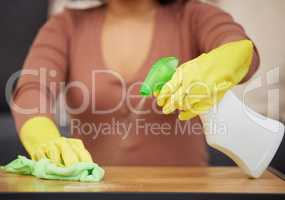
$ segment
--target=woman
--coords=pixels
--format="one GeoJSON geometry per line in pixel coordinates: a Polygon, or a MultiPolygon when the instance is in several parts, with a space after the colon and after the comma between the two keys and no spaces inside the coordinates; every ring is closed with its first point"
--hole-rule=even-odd
{"type": "MultiPolygon", "coordinates": [[[[207,165],[207,156],[201,121],[199,117],[183,123],[177,120],[177,114],[162,115],[154,105],[155,100],[150,98],[142,105],[137,97],[139,87],[153,63],[162,56],[176,56],[183,63],[226,43],[248,38],[241,26],[234,22],[230,15],[215,7],[194,0],[190,1],[140,0],[108,0],[104,6],[83,10],[76,10],[68,9],[52,18],[41,29],[31,49],[24,65],[24,69],[30,69],[33,73],[23,73],[14,94],[13,112],[22,142],[33,159],[49,158],[58,164],[67,166],[80,161],[95,161],[103,165],[207,165]],[[66,108],[71,117],[71,134],[75,139],[63,138],[53,123],[54,113],[51,107],[62,88],[63,82],[69,87],[65,91],[67,104],[66,108]],[[15,107],[28,109],[35,108],[42,108],[29,113],[21,112],[15,107]],[[35,72],[46,75],[35,75],[35,72]]],[[[259,61],[258,54],[255,50],[250,70],[243,81],[248,80],[257,69],[259,61]]]]}

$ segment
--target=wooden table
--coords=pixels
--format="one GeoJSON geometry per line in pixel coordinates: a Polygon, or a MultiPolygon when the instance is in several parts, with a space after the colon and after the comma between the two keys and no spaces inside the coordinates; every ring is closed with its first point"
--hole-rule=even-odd
{"type": "Polygon", "coordinates": [[[207,167],[203,168],[199,167],[195,168],[187,167],[105,167],[106,175],[104,179],[101,183],[87,183],[43,180],[28,176],[22,176],[0,172],[0,192],[6,197],[23,197],[23,195],[38,195],[39,199],[53,195],[59,199],[65,196],[75,200],[78,194],[81,200],[82,195],[86,194],[86,199],[93,199],[96,197],[101,197],[105,199],[114,195],[118,196],[123,195],[125,200],[128,196],[132,198],[141,196],[138,194],[147,195],[151,195],[148,197],[157,197],[156,195],[178,196],[187,198],[194,197],[198,199],[206,197],[215,197],[215,199],[223,199],[229,197],[233,199],[241,198],[258,196],[263,197],[270,195],[277,197],[283,196],[285,200],[285,182],[270,172],[268,170],[260,179],[249,179],[243,174],[239,168],[233,167],[207,167]],[[25,192],[49,192],[43,196],[41,193],[33,194],[25,192]],[[53,192],[60,192],[57,194],[50,194],[53,192]]]}

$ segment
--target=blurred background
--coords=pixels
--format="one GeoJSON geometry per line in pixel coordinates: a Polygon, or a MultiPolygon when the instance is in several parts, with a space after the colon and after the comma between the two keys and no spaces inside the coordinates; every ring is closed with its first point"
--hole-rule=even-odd
{"type": "MultiPolygon", "coordinates": [[[[247,105],[256,111],[262,114],[279,120],[285,123],[285,36],[285,0],[207,0],[206,2],[213,4],[223,9],[232,14],[236,21],[243,25],[251,39],[255,42],[260,53],[261,61],[261,65],[259,70],[248,85],[252,83],[258,83],[258,88],[247,92],[245,96],[245,101],[247,105]],[[279,92],[279,97],[272,100],[272,91],[279,92]]],[[[12,160],[18,154],[24,154],[24,150],[19,142],[13,121],[5,97],[5,86],[7,81],[11,74],[20,69],[27,54],[30,46],[40,27],[45,23],[49,16],[58,13],[66,6],[70,7],[85,8],[89,6],[93,6],[99,3],[91,0],[2,0],[0,8],[0,27],[2,27],[0,33],[0,124],[0,165],[12,160]]],[[[284,139],[279,150],[271,165],[284,173],[285,173],[285,144],[284,139]]],[[[210,163],[213,165],[233,165],[233,162],[219,152],[209,148],[210,156],[210,163]]],[[[240,86],[234,90],[240,98],[246,90],[245,86],[240,86]]]]}

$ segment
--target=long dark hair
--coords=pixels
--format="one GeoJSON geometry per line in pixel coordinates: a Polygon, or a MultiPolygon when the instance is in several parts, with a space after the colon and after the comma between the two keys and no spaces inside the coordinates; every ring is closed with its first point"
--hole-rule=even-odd
{"type": "Polygon", "coordinates": [[[158,0],[158,2],[162,5],[170,4],[175,2],[177,0],[158,0]]]}

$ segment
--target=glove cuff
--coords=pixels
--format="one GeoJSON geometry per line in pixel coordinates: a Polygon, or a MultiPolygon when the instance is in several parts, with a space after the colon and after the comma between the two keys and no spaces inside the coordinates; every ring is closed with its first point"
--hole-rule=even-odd
{"type": "Polygon", "coordinates": [[[46,117],[41,117],[37,116],[39,117],[34,117],[26,121],[22,127],[20,131],[20,139],[25,148],[30,155],[33,155],[33,151],[34,153],[41,145],[46,143],[52,140],[54,140],[61,137],[60,133],[57,127],[54,122],[50,119],[46,117]]]}

